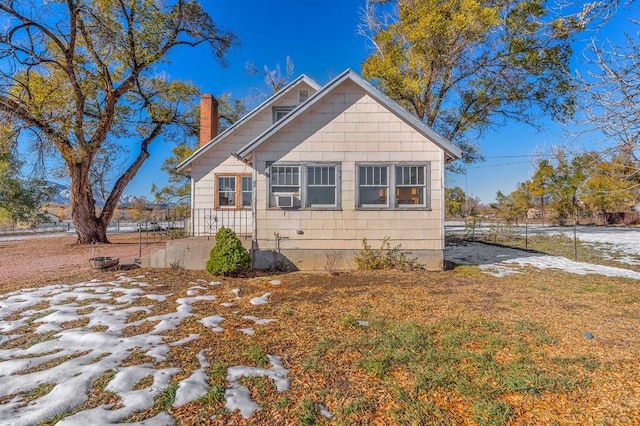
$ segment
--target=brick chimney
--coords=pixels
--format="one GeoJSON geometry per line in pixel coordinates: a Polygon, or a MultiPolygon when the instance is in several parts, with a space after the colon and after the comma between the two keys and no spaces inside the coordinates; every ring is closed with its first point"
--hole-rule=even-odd
{"type": "Polygon", "coordinates": [[[217,136],[219,128],[219,124],[218,101],[210,94],[202,94],[200,98],[200,127],[199,144],[201,147],[217,136]]]}

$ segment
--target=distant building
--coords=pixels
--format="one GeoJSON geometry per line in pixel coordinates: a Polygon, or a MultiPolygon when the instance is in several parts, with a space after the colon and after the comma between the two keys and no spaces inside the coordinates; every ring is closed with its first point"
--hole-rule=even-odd
{"type": "Polygon", "coordinates": [[[62,222],[61,218],[58,216],[45,210],[39,214],[45,219],[43,220],[48,223],[58,224],[62,222]]]}
{"type": "Polygon", "coordinates": [[[532,208],[527,211],[527,219],[541,219],[542,217],[542,212],[538,209],[532,208]]]}

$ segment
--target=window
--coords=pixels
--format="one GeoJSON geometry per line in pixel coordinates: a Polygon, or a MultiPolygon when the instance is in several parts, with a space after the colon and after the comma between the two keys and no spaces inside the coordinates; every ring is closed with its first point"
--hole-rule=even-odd
{"type": "Polygon", "coordinates": [[[319,164],[284,165],[278,164],[270,166],[269,171],[270,175],[269,202],[269,207],[320,208],[337,208],[339,204],[339,167],[334,164],[319,164]]]}
{"type": "Polygon", "coordinates": [[[271,186],[272,192],[283,193],[300,193],[300,166],[272,166],[270,171],[271,175],[271,186]]]}
{"type": "Polygon", "coordinates": [[[336,166],[307,166],[307,184],[306,207],[323,206],[336,206],[336,166]]]}
{"type": "Polygon", "coordinates": [[[388,166],[359,166],[359,206],[384,206],[388,205],[388,166]]]}
{"type": "Polygon", "coordinates": [[[428,184],[429,178],[429,166],[425,164],[417,165],[358,165],[358,207],[369,208],[429,208],[428,184]],[[394,194],[393,198],[389,194],[394,194]]]}
{"type": "Polygon", "coordinates": [[[299,97],[299,103],[303,103],[305,101],[309,98],[309,91],[306,89],[302,89],[298,91],[299,97]]]}
{"type": "Polygon", "coordinates": [[[217,189],[218,196],[217,198],[219,207],[236,207],[236,177],[232,176],[219,176],[218,179],[218,191],[217,189]]]}
{"type": "Polygon", "coordinates": [[[396,166],[396,206],[425,206],[426,192],[426,166],[396,166]]]}
{"type": "Polygon", "coordinates": [[[251,207],[252,203],[253,188],[252,187],[252,176],[241,176],[241,195],[242,197],[241,202],[241,206],[246,208],[251,207]]]}
{"type": "Polygon", "coordinates": [[[252,177],[248,175],[216,175],[216,191],[215,208],[221,208],[238,209],[251,207],[252,201],[252,177]]]}
{"type": "Polygon", "coordinates": [[[277,107],[273,107],[273,123],[275,123],[283,118],[296,107],[292,106],[279,106],[277,107]]]}

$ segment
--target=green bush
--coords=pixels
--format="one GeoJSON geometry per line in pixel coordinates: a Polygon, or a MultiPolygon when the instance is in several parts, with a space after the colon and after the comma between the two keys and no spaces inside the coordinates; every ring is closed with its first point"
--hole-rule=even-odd
{"type": "Polygon", "coordinates": [[[393,269],[406,270],[412,270],[423,269],[423,265],[417,262],[417,259],[408,257],[409,253],[402,252],[399,245],[391,248],[390,237],[385,237],[378,249],[373,249],[368,243],[367,239],[363,237],[363,247],[354,260],[358,269],[363,270],[393,269]]]}
{"type": "Polygon", "coordinates": [[[221,275],[226,276],[235,275],[248,270],[251,268],[251,259],[247,250],[243,247],[241,242],[233,231],[223,227],[216,233],[215,240],[216,242],[210,253],[206,268],[212,275],[221,275]]]}

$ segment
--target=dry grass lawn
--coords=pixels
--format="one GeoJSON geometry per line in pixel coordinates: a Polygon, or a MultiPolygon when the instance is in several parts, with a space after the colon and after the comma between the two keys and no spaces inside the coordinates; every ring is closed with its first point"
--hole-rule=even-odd
{"type": "MultiPolygon", "coordinates": [[[[165,409],[181,424],[328,424],[361,425],[382,424],[640,424],[640,287],[637,281],[596,276],[578,276],[556,271],[527,270],[520,274],[498,279],[483,274],[475,267],[460,267],[443,273],[358,272],[333,275],[296,273],[269,277],[222,279],[222,285],[206,291],[219,296],[239,287],[242,295],[272,293],[267,304],[249,308],[240,304],[226,320],[224,333],[214,333],[197,322],[198,318],[225,313],[218,303],[196,303],[193,320],[184,320],[178,328],[166,334],[174,341],[198,332],[201,338],[173,348],[160,367],[178,367],[183,371],[173,379],[182,380],[200,366],[196,356],[202,349],[211,365],[207,371],[211,389],[205,397],[177,409],[170,406],[176,386],[170,386],[152,408],[127,420],[142,421],[165,409]],[[271,380],[260,378],[242,379],[261,408],[249,421],[224,409],[225,370],[232,365],[267,366],[266,354],[279,355],[289,372],[290,390],[278,394],[271,380]],[[243,314],[278,320],[267,325],[253,325],[240,319],[243,314]],[[237,328],[255,326],[255,335],[243,335],[237,328]],[[330,420],[320,414],[320,403],[335,416],[330,420]],[[279,278],[283,285],[271,286],[268,280],[279,278]]],[[[167,301],[157,304],[148,317],[175,310],[177,298],[183,297],[197,279],[212,280],[205,272],[145,269],[136,271],[152,284],[146,291],[170,296],[167,301]]],[[[83,271],[67,277],[56,277],[57,282],[76,282],[90,278],[115,279],[115,273],[83,271]]],[[[102,390],[107,378],[95,381],[87,407],[99,405],[113,397],[102,390]]],[[[130,363],[149,362],[142,356],[130,363]]],[[[130,334],[146,332],[131,328],[130,334]]]]}

